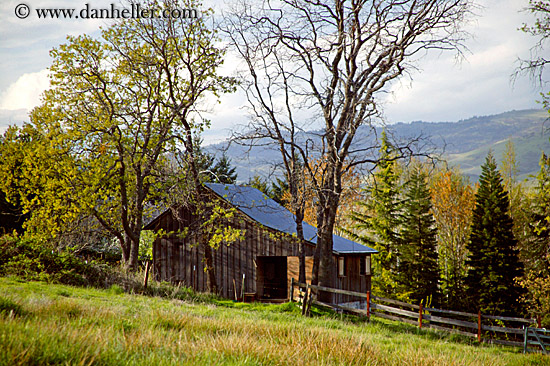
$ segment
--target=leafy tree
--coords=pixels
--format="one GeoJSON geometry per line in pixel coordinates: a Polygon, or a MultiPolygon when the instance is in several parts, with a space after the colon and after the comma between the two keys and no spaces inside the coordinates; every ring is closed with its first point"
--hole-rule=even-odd
{"type": "Polygon", "coordinates": [[[402,215],[400,239],[402,243],[399,252],[399,279],[401,290],[414,302],[431,299],[434,305],[438,303],[439,293],[438,289],[439,277],[438,258],[435,221],[431,211],[431,201],[430,192],[426,181],[427,176],[418,165],[413,167],[408,181],[405,186],[403,209],[402,215]]]}
{"type": "Polygon", "coordinates": [[[394,148],[388,141],[385,130],[382,135],[382,145],[380,149],[380,162],[377,167],[370,182],[365,201],[358,202],[358,210],[351,215],[356,239],[376,249],[378,253],[372,256],[373,266],[372,286],[374,293],[380,296],[393,297],[402,295],[396,293],[398,289],[397,277],[399,252],[401,242],[399,234],[401,222],[402,201],[401,196],[400,173],[396,158],[397,154],[394,148]]]}
{"type": "Polygon", "coordinates": [[[476,194],[476,204],[473,214],[471,232],[468,245],[469,255],[467,262],[469,268],[466,279],[466,284],[472,310],[480,309],[484,312],[494,314],[518,314],[518,299],[522,292],[514,280],[522,275],[523,269],[518,257],[517,243],[513,234],[513,223],[509,213],[509,201],[508,194],[504,189],[501,176],[497,169],[496,163],[492,153],[489,153],[482,168],[479,188],[476,194]]]}
{"type": "Polygon", "coordinates": [[[432,199],[432,211],[437,229],[438,259],[441,276],[441,303],[448,308],[462,309],[465,305],[465,286],[464,282],[467,272],[466,260],[468,252],[467,247],[472,221],[472,214],[475,204],[475,189],[463,175],[457,169],[453,170],[443,169],[434,174],[429,185],[432,199]]]}
{"type": "Polygon", "coordinates": [[[536,184],[533,195],[530,199],[528,222],[529,224],[525,226],[526,230],[526,240],[522,243],[521,250],[521,256],[525,265],[525,275],[523,279],[519,281],[520,285],[527,291],[522,300],[528,307],[529,311],[534,315],[541,316],[545,327],[550,326],[550,159],[544,152],[541,157],[540,164],[541,168],[537,176],[536,184]]]}
{"type": "MultiPolygon", "coordinates": [[[[206,93],[215,95],[233,90],[233,80],[217,75],[217,69],[223,62],[224,51],[215,46],[216,34],[205,24],[212,12],[206,9],[198,19],[158,18],[123,19],[103,30],[98,40],[88,36],[69,36],[67,42],[52,51],[53,63],[50,69],[52,81],[51,88],[45,92],[42,105],[32,111],[30,126],[24,127],[21,134],[11,134],[11,146],[22,143],[25,164],[17,178],[27,212],[32,212],[34,223],[40,224],[53,238],[70,222],[82,214],[92,216],[119,242],[126,267],[133,270],[137,264],[141,231],[149,202],[162,200],[175,183],[187,182],[188,191],[195,192],[186,196],[200,206],[201,183],[195,160],[193,140],[209,124],[196,113],[197,103],[206,93]],[[186,170],[177,171],[173,178],[164,177],[172,163],[168,156],[184,156],[186,170]],[[180,147],[185,148],[183,154],[177,154],[180,147]]],[[[194,2],[181,3],[177,0],[161,2],[153,1],[150,6],[174,8],[197,7],[194,2]]],[[[210,255],[205,247],[205,257],[210,255]]]]}

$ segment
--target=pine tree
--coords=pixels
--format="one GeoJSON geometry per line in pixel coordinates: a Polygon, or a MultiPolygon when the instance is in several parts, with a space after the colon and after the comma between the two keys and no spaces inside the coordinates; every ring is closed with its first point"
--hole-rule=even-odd
{"type": "Polygon", "coordinates": [[[415,302],[419,302],[430,297],[433,304],[438,303],[438,288],[439,278],[438,259],[435,220],[431,212],[431,201],[430,192],[426,180],[427,176],[418,166],[413,168],[410,178],[406,185],[405,199],[403,205],[400,258],[399,265],[399,281],[403,292],[407,293],[409,298],[415,302]]]}
{"type": "Polygon", "coordinates": [[[546,154],[542,153],[540,164],[541,168],[537,176],[537,184],[535,188],[535,193],[532,199],[531,220],[529,234],[531,239],[528,244],[524,256],[530,270],[537,271],[543,271],[546,275],[550,275],[550,159],[546,154]]]}
{"type": "Polygon", "coordinates": [[[513,222],[509,214],[509,201],[508,194],[504,189],[501,176],[498,170],[493,155],[489,153],[482,168],[479,188],[476,194],[476,206],[474,210],[470,237],[468,245],[469,255],[467,262],[469,268],[466,278],[466,285],[470,299],[469,303],[473,311],[480,309],[482,312],[494,314],[518,314],[518,304],[517,300],[521,293],[521,290],[514,280],[523,274],[523,268],[518,257],[517,244],[513,234],[513,222]]]}
{"type": "Polygon", "coordinates": [[[213,174],[215,178],[214,181],[219,183],[228,184],[235,184],[237,180],[236,168],[231,166],[231,160],[227,157],[225,152],[217,162],[212,169],[213,174]]]}
{"type": "Polygon", "coordinates": [[[373,271],[372,284],[373,292],[378,296],[399,297],[405,300],[397,291],[397,268],[399,252],[399,235],[401,203],[400,198],[400,178],[397,164],[395,160],[396,153],[393,147],[388,141],[385,130],[382,134],[380,153],[380,162],[377,167],[367,193],[367,199],[358,203],[360,210],[352,213],[351,217],[354,223],[353,227],[355,232],[354,238],[378,250],[377,254],[373,255],[373,271]]]}

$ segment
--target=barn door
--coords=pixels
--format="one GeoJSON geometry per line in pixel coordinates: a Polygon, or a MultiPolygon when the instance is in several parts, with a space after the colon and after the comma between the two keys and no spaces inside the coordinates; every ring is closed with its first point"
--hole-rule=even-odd
{"type": "Polygon", "coordinates": [[[286,299],[288,291],[287,278],[287,258],[282,256],[270,256],[268,257],[257,257],[258,271],[257,276],[257,287],[260,291],[259,295],[265,299],[286,299]]]}

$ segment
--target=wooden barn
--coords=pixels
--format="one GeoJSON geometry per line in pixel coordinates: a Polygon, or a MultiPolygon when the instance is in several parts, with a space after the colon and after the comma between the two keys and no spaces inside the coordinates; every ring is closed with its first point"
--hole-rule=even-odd
{"type": "MultiPolygon", "coordinates": [[[[212,199],[221,199],[227,204],[235,208],[237,213],[232,220],[232,225],[245,231],[242,239],[228,245],[223,244],[213,253],[217,284],[221,295],[226,298],[240,297],[240,293],[246,293],[257,299],[287,299],[291,277],[298,280],[298,244],[293,214],[255,188],[242,186],[209,183],[204,186],[211,194],[212,199]]],[[[203,260],[204,254],[197,242],[197,238],[191,230],[183,239],[176,234],[157,238],[153,245],[153,275],[156,280],[180,283],[200,291],[206,291],[206,277],[203,260]]],[[[371,285],[370,257],[376,250],[335,235],[333,239],[334,283],[337,288],[365,293],[371,285]]],[[[149,230],[172,232],[183,231],[192,214],[181,207],[178,213],[180,220],[174,218],[172,210],[168,209],[150,222],[144,229],[149,230]]],[[[311,280],[312,266],[316,240],[316,228],[304,223],[307,281],[311,280]]],[[[346,296],[336,295],[332,302],[338,303],[354,301],[346,296]]]]}

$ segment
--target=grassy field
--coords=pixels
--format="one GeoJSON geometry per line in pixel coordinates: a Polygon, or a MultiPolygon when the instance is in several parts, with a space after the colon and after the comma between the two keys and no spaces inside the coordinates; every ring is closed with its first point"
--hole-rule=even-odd
{"type": "Polygon", "coordinates": [[[0,278],[0,365],[52,365],[57,364],[80,365],[272,365],[298,364],[303,365],[550,365],[550,357],[535,354],[523,355],[518,349],[472,344],[468,340],[452,335],[421,330],[412,326],[374,319],[369,324],[352,317],[343,318],[338,315],[322,314],[309,318],[302,317],[294,304],[271,305],[234,303],[229,301],[188,301],[126,294],[117,286],[108,290],[88,289],[34,282],[28,283],[14,279],[0,278]]]}

